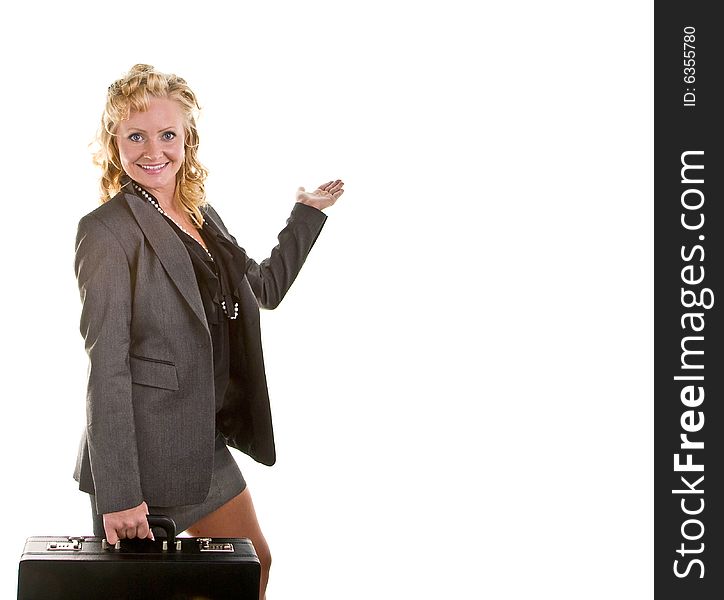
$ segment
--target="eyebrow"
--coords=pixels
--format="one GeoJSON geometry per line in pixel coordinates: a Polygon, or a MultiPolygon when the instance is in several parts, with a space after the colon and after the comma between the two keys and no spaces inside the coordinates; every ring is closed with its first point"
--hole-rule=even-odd
{"type": "MultiPolygon", "coordinates": [[[[135,127],[131,127],[130,130],[135,131],[142,133],[148,133],[148,132],[140,128],[135,127]]],[[[166,131],[172,129],[176,129],[176,127],[174,126],[169,126],[158,130],[158,132],[161,132],[166,131]]]]}

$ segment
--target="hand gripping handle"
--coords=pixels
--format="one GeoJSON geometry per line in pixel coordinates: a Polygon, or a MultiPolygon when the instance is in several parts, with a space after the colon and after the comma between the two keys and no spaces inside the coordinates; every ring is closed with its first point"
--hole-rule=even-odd
{"type": "MultiPolygon", "coordinates": [[[[152,515],[148,514],[147,519],[150,528],[159,527],[164,529],[166,536],[162,545],[164,552],[170,548],[177,550],[181,550],[181,540],[176,540],[176,525],[173,519],[165,515],[152,515]]],[[[132,545],[136,544],[145,544],[147,540],[141,540],[135,539],[126,541],[132,545]]],[[[111,548],[106,539],[102,539],[102,546],[103,550],[110,550],[111,548]]],[[[120,539],[112,548],[119,551],[122,548],[120,539]]]]}

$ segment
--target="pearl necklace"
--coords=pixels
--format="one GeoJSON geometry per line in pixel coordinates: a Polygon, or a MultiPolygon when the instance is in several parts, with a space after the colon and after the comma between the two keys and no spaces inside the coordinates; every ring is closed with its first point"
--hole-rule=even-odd
{"type": "Polygon", "coordinates": [[[193,236],[180,224],[163,210],[156,198],[133,181],[133,187],[147,200],[158,210],[158,212],[170,219],[180,230],[193,239],[203,248],[211,260],[215,260],[207,248],[202,244],[193,236]]]}
{"type": "MultiPolygon", "coordinates": [[[[163,210],[156,198],[140,186],[135,182],[133,182],[133,187],[147,200],[156,208],[158,212],[170,219],[180,230],[191,238],[202,247],[212,261],[215,261],[209,250],[193,236],[180,224],[163,210]]],[[[238,318],[239,306],[238,302],[234,302],[234,315],[230,315],[227,309],[225,300],[222,299],[221,306],[227,317],[232,320],[238,318]]]]}

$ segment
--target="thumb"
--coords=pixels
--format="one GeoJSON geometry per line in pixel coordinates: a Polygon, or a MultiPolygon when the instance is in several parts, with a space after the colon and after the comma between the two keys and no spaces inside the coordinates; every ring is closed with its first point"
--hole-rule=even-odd
{"type": "Polygon", "coordinates": [[[298,192],[304,192],[305,190],[305,188],[301,186],[298,188],[298,192]]]}

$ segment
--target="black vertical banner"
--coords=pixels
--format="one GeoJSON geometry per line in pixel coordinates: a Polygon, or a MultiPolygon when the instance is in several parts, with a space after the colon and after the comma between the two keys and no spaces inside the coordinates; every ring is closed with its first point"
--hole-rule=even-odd
{"type": "Polygon", "coordinates": [[[724,437],[724,366],[721,349],[724,339],[721,307],[724,303],[724,197],[722,187],[724,168],[720,146],[724,142],[720,116],[724,110],[721,80],[724,66],[721,27],[715,15],[716,2],[656,3],[655,21],[655,598],[724,599],[724,541],[721,484],[724,479],[724,455],[721,441],[724,437]]]}

